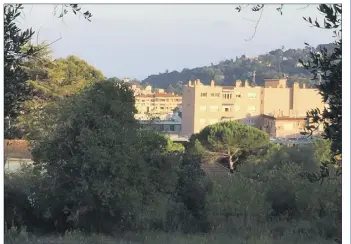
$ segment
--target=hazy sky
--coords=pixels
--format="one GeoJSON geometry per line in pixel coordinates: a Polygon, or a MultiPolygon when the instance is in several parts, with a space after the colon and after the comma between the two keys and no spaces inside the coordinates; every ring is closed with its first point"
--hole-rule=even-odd
{"type": "Polygon", "coordinates": [[[242,55],[255,56],[283,46],[287,48],[304,48],[304,42],[314,45],[333,41],[332,34],[328,31],[310,27],[301,17],[321,18],[316,9],[316,5],[311,5],[307,8],[300,9],[306,5],[285,5],[282,17],[276,10],[276,5],[267,5],[264,11],[255,36],[253,40],[245,42],[254,32],[255,20],[259,19],[259,13],[253,13],[248,9],[239,13],[235,10],[236,4],[229,5],[207,4],[165,5],[146,4],[82,5],[83,10],[89,10],[93,15],[91,23],[81,17],[71,14],[66,15],[63,21],[53,16],[55,5],[35,5],[25,5],[24,15],[20,20],[22,27],[31,27],[38,33],[34,40],[51,42],[61,37],[63,38],[52,45],[54,57],[65,57],[72,54],[78,56],[102,71],[106,77],[133,77],[141,80],[152,74],[157,74],[166,70],[172,71],[201,66],[242,55]]]}

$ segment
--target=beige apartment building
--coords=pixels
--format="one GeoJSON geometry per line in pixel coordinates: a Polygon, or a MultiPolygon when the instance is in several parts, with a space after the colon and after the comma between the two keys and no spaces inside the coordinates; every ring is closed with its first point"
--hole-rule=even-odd
{"type": "Polygon", "coordinates": [[[141,94],[135,96],[135,105],[138,112],[138,119],[151,119],[148,117],[157,117],[163,119],[176,108],[181,106],[182,102],[182,97],[171,93],[167,93],[162,89],[155,89],[154,93],[150,94],[141,94]]]}
{"type": "Polygon", "coordinates": [[[272,137],[294,137],[298,136],[305,126],[306,120],[306,112],[317,107],[322,110],[325,106],[317,89],[308,88],[296,82],[289,88],[287,84],[287,79],[266,79],[264,87],[256,86],[251,86],[248,81],[243,82],[238,79],[233,86],[216,86],[213,80],[210,85],[203,85],[199,80],[191,81],[184,86],[182,111],[182,135],[189,135],[198,132],[208,125],[227,120],[232,120],[256,127],[267,132],[272,137]]]}
{"type": "Polygon", "coordinates": [[[144,88],[143,89],[142,85],[138,84],[135,84],[131,85],[131,88],[134,94],[134,96],[141,95],[148,95],[152,94],[152,87],[149,85],[144,88]]]}

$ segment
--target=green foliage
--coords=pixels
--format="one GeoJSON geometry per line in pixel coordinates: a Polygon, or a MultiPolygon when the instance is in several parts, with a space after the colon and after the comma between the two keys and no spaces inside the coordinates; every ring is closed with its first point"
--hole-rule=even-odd
{"type": "MultiPolygon", "coordinates": [[[[4,116],[13,123],[17,121],[17,116],[23,112],[23,103],[31,99],[33,94],[31,87],[27,85],[27,80],[32,78],[30,72],[35,71],[38,67],[35,65],[42,63],[41,58],[49,45],[33,46],[30,42],[35,32],[30,28],[23,31],[18,27],[16,23],[21,14],[23,8],[22,4],[5,4],[4,7],[4,100],[5,104],[4,116]],[[32,66],[29,72],[26,66],[28,63],[37,64],[32,66]]],[[[62,11],[60,17],[67,13],[67,8],[70,8],[74,14],[81,13],[88,21],[92,15],[89,11],[82,13],[78,4],[69,4],[67,5],[63,5],[61,9],[62,11]]],[[[14,126],[8,127],[8,123],[5,123],[5,134],[6,138],[12,138],[20,136],[22,135],[14,126]]]]}
{"type": "Polygon", "coordinates": [[[133,94],[126,84],[111,82],[99,82],[79,93],[64,99],[58,108],[56,117],[52,114],[54,119],[51,133],[42,134],[38,141],[33,144],[33,155],[37,170],[45,170],[44,177],[38,189],[43,193],[38,195],[46,195],[45,200],[38,198],[41,208],[49,213],[47,219],[55,223],[56,230],[62,232],[69,228],[82,229],[91,232],[106,232],[156,228],[162,227],[167,209],[167,203],[179,184],[179,178],[187,173],[180,170],[180,165],[183,146],[173,143],[166,136],[142,129],[134,118],[135,111],[133,94]]]}
{"type": "Polygon", "coordinates": [[[40,68],[47,71],[41,75],[40,71],[31,75],[34,79],[27,82],[32,86],[36,94],[36,97],[47,100],[68,96],[73,94],[85,87],[104,80],[105,79],[102,73],[85,61],[73,56],[69,56],[66,58],[60,58],[47,63],[40,67],[38,63],[32,64],[28,64],[32,73],[34,72],[30,66],[34,64],[38,70],[40,68]]]}
{"type": "Polygon", "coordinates": [[[69,10],[75,14],[76,16],[78,13],[86,19],[86,20],[91,21],[92,13],[89,11],[85,11],[83,12],[79,4],[62,4],[60,8],[59,7],[60,11],[57,11],[59,6],[57,4],[55,7],[54,11],[54,15],[58,15],[58,18],[62,18],[63,19],[65,15],[69,12],[69,10]]]}
{"type": "MultiPolygon", "coordinates": [[[[4,221],[7,228],[17,228],[26,227],[26,230],[31,232],[42,233],[50,230],[51,232],[53,227],[52,223],[46,221],[44,217],[45,211],[42,207],[46,197],[40,189],[40,185],[43,183],[43,176],[41,172],[35,169],[30,165],[22,165],[20,169],[16,172],[5,172],[4,191],[4,203],[5,216],[4,221]]],[[[50,205],[50,203],[46,203],[46,207],[50,205]]]]}
{"type": "MultiPolygon", "coordinates": [[[[156,240],[162,243],[166,240],[171,240],[177,236],[179,242],[183,238],[181,234],[168,231],[198,232],[212,229],[211,233],[207,234],[196,240],[202,243],[210,242],[226,243],[233,238],[238,238],[238,243],[296,243],[309,243],[312,237],[320,243],[332,243],[332,239],[341,238],[341,176],[327,179],[321,184],[312,183],[298,176],[310,159],[314,159],[314,146],[311,151],[300,151],[296,148],[287,148],[283,146],[270,145],[265,156],[256,156],[255,160],[249,160],[244,164],[240,166],[240,171],[231,177],[214,178],[211,184],[200,168],[200,158],[196,155],[187,153],[179,159],[177,154],[168,154],[165,150],[166,146],[149,153],[149,158],[144,159],[152,170],[148,176],[148,180],[145,189],[152,192],[144,195],[148,204],[141,205],[143,210],[137,213],[139,217],[131,220],[134,224],[138,221],[139,230],[148,229],[160,231],[166,230],[168,233],[157,232],[155,239],[152,233],[126,233],[122,239],[126,241],[145,242],[155,243],[156,240]],[[307,154],[300,157],[299,162],[294,162],[297,154],[307,154]],[[289,217],[289,210],[291,222],[287,222],[284,217],[289,217]],[[249,176],[259,173],[256,178],[249,176]],[[172,157],[178,158],[173,162],[172,157]],[[164,153],[157,154],[158,150],[164,153]],[[302,163],[301,159],[307,160],[302,163]],[[257,168],[261,170],[256,172],[257,168]]],[[[43,187],[49,185],[52,179],[45,176],[46,182],[39,176],[28,170],[23,170],[18,177],[10,181],[6,178],[4,183],[19,184],[16,189],[32,196],[35,208],[42,211],[56,205],[57,201],[51,198],[52,193],[43,187]],[[38,181],[43,182],[39,186],[38,181]]],[[[89,239],[85,234],[76,231],[67,233],[60,241],[73,243],[89,239]]],[[[22,240],[14,243],[26,243],[30,238],[14,229],[7,232],[6,238],[10,238],[22,240]]],[[[38,219],[41,225],[54,226],[46,219],[58,220],[56,215],[38,219]]],[[[107,241],[108,237],[89,235],[93,244],[107,241]]],[[[83,198],[87,193],[83,190],[82,197],[76,193],[74,200],[84,204],[83,198]]],[[[99,192],[107,194],[110,185],[104,185],[99,192]]],[[[89,223],[94,220],[92,216],[88,216],[84,222],[89,223]]],[[[99,215],[104,218],[104,222],[109,221],[106,215],[99,215]]],[[[129,185],[123,185],[123,189],[130,190],[129,185]]],[[[100,178],[95,176],[95,182],[99,182],[100,178]]],[[[18,202],[16,206],[20,207],[22,203],[18,202]]],[[[73,193],[66,196],[72,198],[73,193]]],[[[146,148],[145,153],[152,148],[146,148]]],[[[46,243],[44,239],[39,243],[46,243]]],[[[114,223],[119,221],[115,218],[114,223]]]]}
{"type": "Polygon", "coordinates": [[[187,151],[188,151],[193,154],[196,155],[204,155],[204,154],[206,150],[202,145],[200,141],[198,140],[200,139],[195,139],[194,141],[191,137],[190,144],[187,151]]]}
{"type": "Polygon", "coordinates": [[[181,71],[175,71],[167,73],[161,73],[157,75],[151,75],[142,81],[144,83],[149,83],[154,87],[164,88],[173,93],[182,94],[182,86],[190,80],[200,79],[205,84],[210,84],[210,80],[216,80],[218,85],[233,85],[233,81],[238,79],[251,81],[253,76],[253,72],[256,71],[256,84],[262,86],[264,79],[279,78],[283,74],[288,78],[288,85],[297,80],[308,85],[313,85],[312,79],[313,77],[310,72],[300,65],[299,59],[303,60],[307,59],[310,51],[318,50],[321,48],[326,48],[330,50],[334,48],[333,44],[318,45],[316,48],[307,47],[303,49],[288,49],[284,50],[281,48],[273,50],[265,54],[258,55],[256,59],[251,59],[243,55],[234,59],[230,59],[221,61],[217,64],[212,64],[208,66],[193,68],[195,69],[184,69],[181,71]]]}
{"type": "Polygon", "coordinates": [[[237,151],[250,149],[262,147],[269,143],[269,135],[256,128],[239,123],[230,121],[232,122],[223,122],[212,125],[206,127],[197,134],[194,134],[190,140],[192,141],[198,139],[203,146],[209,150],[219,152],[224,152],[230,154],[236,153],[237,151]]]}
{"type": "Polygon", "coordinates": [[[8,228],[12,225],[19,227],[24,226],[28,226],[30,218],[33,218],[32,214],[33,210],[29,200],[28,201],[28,196],[25,192],[25,190],[21,189],[20,186],[24,186],[10,180],[8,177],[5,177],[4,193],[4,201],[6,202],[4,210],[4,221],[8,228]]]}
{"type": "Polygon", "coordinates": [[[291,220],[297,213],[296,196],[293,187],[286,180],[281,182],[273,182],[276,184],[270,184],[265,197],[265,201],[271,205],[271,210],[269,214],[270,216],[279,217],[284,217],[284,216],[288,217],[288,220],[291,220]]]}
{"type": "Polygon", "coordinates": [[[314,156],[316,152],[312,146],[308,149],[303,147],[299,149],[295,147],[289,148],[282,146],[271,146],[264,157],[259,156],[248,158],[245,164],[240,165],[239,172],[228,179],[224,177],[217,179],[214,188],[208,198],[211,219],[215,228],[225,228],[226,231],[241,231],[240,227],[229,227],[229,223],[233,224],[242,223],[253,228],[252,223],[262,226],[270,222],[274,223],[281,228],[279,236],[286,234],[286,229],[299,222],[307,222],[309,227],[298,226],[309,235],[317,233],[325,238],[340,238],[341,214],[341,176],[327,178],[320,184],[310,182],[305,178],[301,178],[299,174],[309,167],[312,172],[318,172],[319,159],[314,156]],[[285,227],[281,226],[279,221],[286,218],[293,221],[285,227]],[[219,222],[221,216],[228,218],[225,226],[221,227],[223,222],[219,222]],[[233,223],[231,219],[236,219],[233,223]]]}
{"type": "Polygon", "coordinates": [[[43,123],[46,123],[52,119],[46,110],[50,108],[54,110],[58,106],[58,102],[64,98],[80,92],[85,88],[105,79],[101,72],[90,65],[86,62],[74,56],[70,56],[66,58],[62,58],[52,61],[50,55],[51,51],[43,43],[44,47],[40,46],[41,52],[37,54],[38,58],[27,62],[24,65],[29,78],[27,82],[33,93],[33,99],[24,102],[23,107],[25,113],[19,117],[17,125],[24,133],[24,136],[32,140],[38,139],[43,130],[43,123]]]}
{"type": "Polygon", "coordinates": [[[333,162],[332,161],[333,155],[331,148],[331,142],[330,140],[320,139],[314,139],[313,142],[313,154],[315,158],[318,162],[329,163],[333,162]]]}
{"type": "Polygon", "coordinates": [[[123,84],[115,85],[108,82],[96,84],[81,95],[76,95],[67,100],[56,119],[57,126],[54,131],[38,141],[33,150],[33,156],[36,163],[47,171],[47,177],[51,179],[49,184],[41,187],[48,192],[48,196],[53,203],[50,210],[53,219],[63,219],[62,223],[58,226],[59,230],[65,230],[70,217],[72,222],[79,227],[89,230],[102,231],[111,231],[111,219],[119,219],[120,225],[129,225],[131,220],[136,216],[131,213],[141,211],[141,203],[143,199],[143,192],[147,177],[141,156],[138,152],[138,137],[136,133],[138,126],[134,118],[134,99],[130,90],[123,84]],[[93,219],[91,223],[87,218],[93,219]]]}
{"type": "Polygon", "coordinates": [[[44,244],[49,243],[72,244],[95,244],[99,243],[118,244],[162,244],[166,243],[171,244],[177,244],[181,243],[188,244],[225,244],[229,243],[244,244],[293,244],[297,243],[306,244],[335,244],[335,240],[326,240],[314,233],[306,233],[305,230],[314,229],[309,223],[303,222],[296,224],[290,228],[286,228],[287,222],[279,223],[278,227],[265,225],[260,227],[253,228],[253,231],[238,223],[235,226],[243,230],[238,233],[225,233],[193,234],[185,234],[177,232],[168,233],[157,231],[152,231],[137,233],[131,233],[115,236],[98,235],[94,234],[90,235],[77,231],[70,231],[61,236],[49,235],[51,236],[32,236],[23,229],[19,234],[17,229],[11,229],[5,233],[5,243],[18,244],[44,244]],[[276,237],[272,235],[271,230],[278,229],[279,227],[289,229],[282,236],[276,237]]]}
{"type": "Polygon", "coordinates": [[[183,81],[179,81],[175,82],[173,85],[171,84],[170,83],[166,91],[170,93],[174,93],[180,95],[182,95],[183,91],[183,81]]]}
{"type": "Polygon", "coordinates": [[[269,145],[269,136],[264,132],[256,128],[232,121],[229,122],[223,122],[207,126],[198,133],[191,136],[190,141],[190,149],[201,154],[204,162],[214,163],[220,159],[228,159],[228,161],[231,172],[236,171],[236,165],[249,155],[269,145]]]}
{"type": "Polygon", "coordinates": [[[206,207],[206,196],[210,189],[211,184],[200,166],[200,156],[189,153],[184,153],[180,167],[180,171],[177,186],[173,196],[173,202],[171,202],[167,215],[167,221],[166,223],[169,230],[180,230],[184,232],[207,232],[210,228],[210,224],[207,215],[208,215],[206,207]]]}
{"type": "Polygon", "coordinates": [[[22,66],[23,62],[32,56],[37,51],[33,48],[23,50],[23,47],[29,43],[34,33],[31,29],[23,31],[15,24],[23,8],[21,4],[12,5],[6,4],[4,6],[4,79],[4,116],[15,117],[18,115],[21,109],[20,107],[21,103],[30,97],[31,93],[25,83],[27,77],[22,66]]]}
{"type": "Polygon", "coordinates": [[[305,20],[317,28],[334,30],[336,40],[334,43],[334,48],[330,50],[323,48],[309,53],[309,57],[307,61],[303,63],[305,68],[311,72],[315,80],[321,79],[321,83],[317,85],[324,102],[328,102],[328,107],[322,111],[315,109],[311,110],[308,114],[311,119],[311,125],[308,129],[313,133],[316,125],[323,124],[325,134],[325,138],[330,139],[332,143],[332,150],[335,155],[340,155],[342,152],[342,37],[341,35],[342,31],[341,26],[342,4],[321,4],[318,8],[319,12],[324,16],[324,22],[323,26],[316,21],[312,22],[311,18],[305,20]]]}

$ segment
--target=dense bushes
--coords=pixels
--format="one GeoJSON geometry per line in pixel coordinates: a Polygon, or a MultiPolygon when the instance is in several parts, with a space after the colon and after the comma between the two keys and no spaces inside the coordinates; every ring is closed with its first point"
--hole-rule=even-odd
{"type": "MultiPolygon", "coordinates": [[[[309,181],[299,176],[305,167],[299,162],[294,162],[294,158],[286,157],[292,153],[302,152],[297,149],[278,146],[273,146],[262,159],[251,157],[252,161],[247,161],[242,164],[237,172],[231,177],[214,178],[214,184],[210,183],[201,169],[198,155],[186,152],[185,154],[164,152],[159,154],[148,154],[144,159],[153,169],[152,175],[147,176],[148,185],[143,187],[151,192],[143,195],[147,199],[139,203],[133,199],[143,211],[128,208],[135,214],[128,219],[121,215],[125,225],[124,230],[146,230],[196,232],[230,233],[245,240],[255,237],[258,241],[267,237],[279,240],[298,240],[302,243],[303,238],[311,237],[327,239],[339,238],[341,234],[341,177],[332,177],[325,180],[322,184],[309,181]],[[174,164],[172,169],[166,170],[170,162],[174,164]]],[[[36,206],[44,207],[53,206],[54,198],[48,199],[48,192],[43,193],[45,188],[41,187],[41,191],[33,189],[30,195],[41,193],[41,197],[37,197],[36,206]]],[[[17,191],[24,192],[31,188],[29,183],[35,185],[39,181],[37,177],[22,178],[22,182],[17,183],[28,187],[16,187],[17,191]]],[[[105,216],[100,208],[97,216],[110,221],[104,224],[117,225],[116,230],[121,230],[120,219],[111,217],[108,212],[105,216]]],[[[49,217],[43,215],[36,215],[36,222],[20,222],[23,224],[31,224],[46,221],[47,225],[56,220],[58,215],[49,217]]],[[[94,215],[83,215],[86,224],[100,219],[94,219],[94,215]]],[[[314,154],[308,154],[303,156],[309,161],[314,154]]],[[[78,222],[75,228],[87,227],[78,222]]],[[[26,169],[24,175],[31,175],[30,170],[26,169]]],[[[8,184],[14,184],[14,180],[10,181],[6,180],[8,184]]],[[[109,230],[108,226],[102,226],[105,230],[109,230]]],[[[100,191],[111,190],[107,188],[100,191]]]]}
{"type": "Polygon", "coordinates": [[[211,184],[208,178],[200,167],[200,158],[198,155],[191,153],[184,153],[180,168],[180,172],[176,189],[173,195],[173,200],[167,214],[167,228],[174,230],[181,230],[185,232],[206,232],[210,230],[210,224],[208,218],[208,210],[206,204],[207,193],[210,191],[211,184]]]}

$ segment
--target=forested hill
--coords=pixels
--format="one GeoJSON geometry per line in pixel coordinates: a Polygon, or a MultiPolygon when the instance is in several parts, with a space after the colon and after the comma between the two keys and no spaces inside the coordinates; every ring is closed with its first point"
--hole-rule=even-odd
{"type": "MultiPolygon", "coordinates": [[[[309,83],[311,76],[310,72],[302,67],[299,62],[299,59],[306,60],[311,49],[307,48],[303,49],[289,49],[285,50],[281,49],[277,49],[265,54],[260,55],[256,57],[247,57],[243,55],[234,59],[224,60],[216,64],[212,64],[209,66],[199,67],[191,69],[186,68],[181,71],[176,71],[161,73],[157,75],[151,75],[142,81],[144,83],[149,83],[154,87],[167,89],[172,92],[181,93],[182,88],[182,84],[190,80],[199,79],[205,84],[209,84],[212,79],[216,81],[217,84],[226,85],[231,85],[236,79],[252,81],[253,73],[255,70],[256,76],[256,84],[262,85],[265,78],[278,78],[280,74],[284,74],[288,79],[289,83],[296,80],[300,81],[302,83],[309,83]]],[[[324,48],[329,49],[333,48],[333,44],[323,44],[312,49],[317,50],[320,48],[324,48]]]]}

